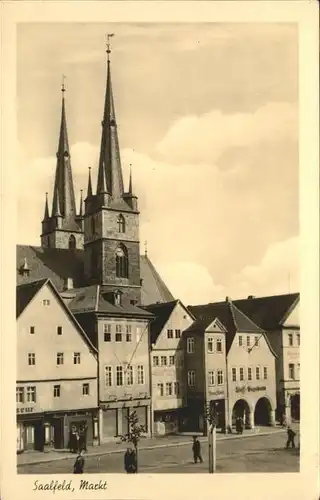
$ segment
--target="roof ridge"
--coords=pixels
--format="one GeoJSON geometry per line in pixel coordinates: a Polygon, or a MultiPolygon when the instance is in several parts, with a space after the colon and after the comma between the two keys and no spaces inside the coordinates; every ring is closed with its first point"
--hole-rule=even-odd
{"type": "Polygon", "coordinates": [[[233,307],[235,307],[232,302],[231,300],[227,302],[228,306],[229,306],[233,321],[236,331],[238,331],[238,327],[234,312],[233,307]]]}

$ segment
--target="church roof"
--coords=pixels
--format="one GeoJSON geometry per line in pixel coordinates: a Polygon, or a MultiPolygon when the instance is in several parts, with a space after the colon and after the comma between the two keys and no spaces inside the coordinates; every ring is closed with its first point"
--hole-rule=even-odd
{"type": "MultiPolygon", "coordinates": [[[[84,250],[54,249],[46,249],[37,246],[17,245],[17,285],[33,282],[40,279],[49,278],[60,293],[65,289],[65,283],[67,278],[73,278],[73,283],[75,288],[84,288],[85,284],[83,268],[84,268],[84,250]],[[29,271],[29,275],[18,272],[20,267],[25,258],[27,259],[29,271]]],[[[141,298],[142,304],[146,305],[157,302],[168,302],[174,300],[174,298],[147,256],[140,256],[140,272],[142,281],[141,298]]]]}

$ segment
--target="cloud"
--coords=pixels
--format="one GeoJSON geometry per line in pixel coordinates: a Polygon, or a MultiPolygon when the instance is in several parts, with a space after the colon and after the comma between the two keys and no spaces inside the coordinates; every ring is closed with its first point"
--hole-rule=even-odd
{"type": "Polygon", "coordinates": [[[156,148],[164,159],[177,163],[187,162],[192,163],[206,162],[213,163],[226,151],[231,148],[245,148],[264,141],[274,141],[279,142],[284,140],[297,138],[297,110],[294,104],[282,102],[265,104],[253,113],[246,113],[224,114],[219,110],[215,110],[199,115],[192,115],[177,119],[170,127],[163,139],[159,142],[156,148]]]}

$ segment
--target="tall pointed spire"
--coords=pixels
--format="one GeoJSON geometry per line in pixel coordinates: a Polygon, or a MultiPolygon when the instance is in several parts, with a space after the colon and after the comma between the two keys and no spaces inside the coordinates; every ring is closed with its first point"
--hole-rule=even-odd
{"type": "Polygon", "coordinates": [[[88,198],[92,197],[92,189],[91,172],[91,167],[89,167],[88,170],[89,170],[88,179],[87,197],[88,198]]]}
{"type": "Polygon", "coordinates": [[[48,200],[48,194],[46,191],[45,196],[45,205],[44,218],[43,220],[45,221],[49,219],[49,215],[48,200]]]}
{"type": "Polygon", "coordinates": [[[61,217],[61,209],[59,191],[57,191],[56,195],[56,199],[55,208],[52,212],[52,216],[55,217],[61,217]]]}
{"type": "Polygon", "coordinates": [[[130,170],[129,183],[129,187],[128,192],[131,196],[132,194],[132,167],[130,164],[130,170]]]}
{"type": "Polygon", "coordinates": [[[65,77],[64,76],[61,90],[62,94],[62,105],[60,129],[57,157],[57,161],[53,199],[52,210],[52,214],[56,213],[57,209],[65,219],[74,219],[76,215],[76,211],[74,190],[69,147],[67,128],[65,105],[65,100],[64,95],[66,90],[64,81],[65,77]],[[58,197],[60,200],[60,205],[58,208],[57,203],[58,197]]]}
{"type": "Polygon", "coordinates": [[[119,200],[123,195],[123,181],[120,157],[120,152],[118,136],[113,95],[111,78],[110,57],[111,50],[110,47],[110,38],[113,34],[107,35],[107,76],[104,113],[102,124],[102,131],[100,152],[98,176],[97,187],[97,194],[103,192],[103,185],[106,181],[106,192],[110,194],[114,200],[119,200]]]}

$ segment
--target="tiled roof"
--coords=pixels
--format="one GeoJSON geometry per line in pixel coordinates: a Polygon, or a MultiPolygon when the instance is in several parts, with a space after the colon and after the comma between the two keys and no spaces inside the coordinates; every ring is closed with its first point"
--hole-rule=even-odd
{"type": "MultiPolygon", "coordinates": [[[[83,274],[84,262],[84,250],[54,249],[45,249],[35,246],[17,245],[17,285],[45,278],[49,278],[60,293],[64,288],[66,278],[72,278],[74,283],[74,288],[81,288],[85,286],[84,273],[83,274]],[[25,275],[19,274],[18,269],[26,258],[30,271],[29,276],[25,275]]],[[[140,256],[140,271],[142,282],[141,296],[142,304],[146,305],[157,302],[167,302],[175,299],[172,295],[147,256],[140,256]]]]}
{"type": "Polygon", "coordinates": [[[258,325],[265,330],[273,330],[279,328],[290,312],[299,301],[299,293],[293,293],[291,294],[279,295],[264,297],[243,299],[234,301],[234,304],[258,325]]]}
{"type": "Polygon", "coordinates": [[[16,317],[19,317],[20,315],[33,298],[42,287],[47,280],[45,279],[40,280],[25,284],[18,286],[16,290],[16,317]]]}
{"type": "Polygon", "coordinates": [[[253,333],[263,334],[263,331],[244,314],[230,301],[224,301],[226,302],[214,303],[205,305],[193,306],[187,307],[196,318],[196,321],[186,330],[189,332],[196,332],[203,333],[213,320],[214,321],[217,317],[226,330],[226,339],[227,351],[229,351],[236,332],[253,333]]]}
{"type": "Polygon", "coordinates": [[[150,304],[144,308],[155,316],[154,320],[150,323],[150,335],[152,344],[156,343],[157,339],[161,332],[164,326],[170,317],[175,307],[179,300],[175,300],[170,302],[162,303],[150,304]]]}

